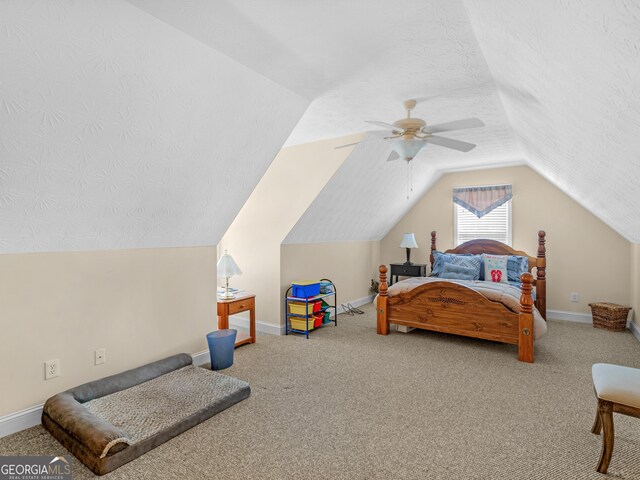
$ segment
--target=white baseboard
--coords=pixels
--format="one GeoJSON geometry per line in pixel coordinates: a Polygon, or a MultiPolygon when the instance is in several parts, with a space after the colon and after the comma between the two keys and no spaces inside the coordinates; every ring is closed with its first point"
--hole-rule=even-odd
{"type": "Polygon", "coordinates": [[[209,350],[208,349],[194,354],[191,354],[193,361],[193,365],[198,366],[202,365],[211,361],[210,360],[209,350]]]}
{"type": "Polygon", "coordinates": [[[369,296],[362,297],[358,299],[352,300],[345,302],[340,302],[337,307],[338,314],[346,313],[348,311],[340,305],[347,305],[348,303],[352,306],[356,308],[358,307],[372,302],[376,295],[367,295],[369,296]]]}
{"type": "MultiPolygon", "coordinates": [[[[0,417],[0,438],[32,427],[40,424],[44,403],[27,409],[0,417]]],[[[193,364],[197,366],[210,362],[209,349],[191,355],[193,359],[193,364]]]]}
{"type": "MultiPolygon", "coordinates": [[[[260,333],[264,333],[274,335],[284,335],[285,331],[284,325],[280,326],[265,323],[256,321],[256,331],[260,333]]],[[[244,329],[249,331],[250,325],[250,320],[247,318],[241,317],[237,315],[229,318],[229,322],[230,326],[244,329]]]]}
{"type": "Polygon", "coordinates": [[[581,323],[592,323],[592,318],[591,314],[583,313],[571,312],[556,310],[547,310],[547,318],[551,319],[576,322],[581,323]]]}
{"type": "MultiPolygon", "coordinates": [[[[591,324],[593,323],[592,316],[591,314],[571,312],[552,310],[547,310],[547,316],[549,319],[560,320],[591,324]]],[[[640,341],[640,327],[631,320],[631,311],[627,323],[627,327],[638,341],[640,341]]]]}
{"type": "Polygon", "coordinates": [[[634,321],[629,320],[628,323],[628,327],[629,329],[637,340],[640,341],[640,327],[633,322],[634,321]]]}
{"type": "Polygon", "coordinates": [[[0,417],[0,438],[40,424],[43,407],[43,405],[38,405],[33,407],[17,412],[0,417]]]}

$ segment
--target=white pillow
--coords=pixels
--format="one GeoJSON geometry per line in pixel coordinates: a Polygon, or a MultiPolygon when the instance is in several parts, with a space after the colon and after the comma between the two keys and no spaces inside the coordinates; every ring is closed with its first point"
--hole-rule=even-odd
{"type": "Polygon", "coordinates": [[[497,283],[508,283],[508,275],[507,268],[508,256],[486,254],[482,254],[484,265],[484,277],[485,281],[497,283]]]}

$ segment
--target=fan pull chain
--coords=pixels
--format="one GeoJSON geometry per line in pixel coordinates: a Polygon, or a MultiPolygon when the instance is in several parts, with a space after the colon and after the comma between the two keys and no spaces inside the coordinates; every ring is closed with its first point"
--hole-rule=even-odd
{"type": "Polygon", "coordinates": [[[406,196],[407,200],[409,199],[413,191],[412,169],[412,163],[411,161],[407,161],[407,168],[406,189],[406,196]]]}
{"type": "Polygon", "coordinates": [[[413,190],[413,185],[412,168],[412,161],[409,162],[410,174],[410,194],[412,194],[413,190]]]}
{"type": "Polygon", "coordinates": [[[409,175],[409,163],[411,162],[407,162],[406,185],[406,199],[408,200],[410,196],[409,193],[409,182],[410,184],[409,175]]]}

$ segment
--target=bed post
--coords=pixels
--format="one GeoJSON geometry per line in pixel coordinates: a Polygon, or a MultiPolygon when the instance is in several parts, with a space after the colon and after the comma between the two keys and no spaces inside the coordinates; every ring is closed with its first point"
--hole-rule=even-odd
{"type": "Polygon", "coordinates": [[[520,310],[518,326],[518,353],[519,361],[534,363],[534,350],[533,305],[532,288],[533,276],[528,272],[521,274],[522,287],[522,291],[520,299],[520,310]]]}
{"type": "Polygon", "coordinates": [[[538,233],[538,245],[536,265],[536,307],[546,321],[546,254],[545,239],[546,233],[542,229],[538,233]]]}
{"type": "Polygon", "coordinates": [[[433,266],[434,260],[433,252],[437,249],[436,246],[436,231],[432,231],[431,234],[431,243],[430,266],[431,270],[433,270],[433,266]]]}
{"type": "Polygon", "coordinates": [[[380,265],[379,270],[380,273],[379,278],[379,291],[377,303],[377,333],[381,335],[389,335],[389,323],[387,320],[387,304],[388,296],[387,292],[388,288],[387,279],[387,275],[388,268],[384,265],[380,265]]]}

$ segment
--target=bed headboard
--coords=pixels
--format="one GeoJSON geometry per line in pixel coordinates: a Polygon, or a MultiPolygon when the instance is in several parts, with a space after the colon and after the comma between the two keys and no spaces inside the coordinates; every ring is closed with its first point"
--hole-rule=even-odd
{"type": "MultiPolygon", "coordinates": [[[[534,283],[536,287],[536,306],[546,320],[546,248],[545,231],[541,230],[538,233],[538,244],[537,255],[533,257],[523,251],[516,250],[505,244],[494,240],[484,239],[473,240],[464,243],[453,249],[446,250],[445,253],[460,254],[480,254],[485,253],[499,255],[515,255],[528,257],[529,261],[529,272],[536,266],[536,279],[534,283]]],[[[437,250],[436,243],[436,231],[431,231],[431,251],[430,260],[432,269],[434,261],[433,251],[437,250]]]]}

